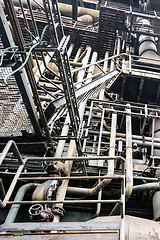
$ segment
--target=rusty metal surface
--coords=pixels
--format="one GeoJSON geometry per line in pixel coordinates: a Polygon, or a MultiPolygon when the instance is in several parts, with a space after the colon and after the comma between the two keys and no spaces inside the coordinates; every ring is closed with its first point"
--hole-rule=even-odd
{"type": "Polygon", "coordinates": [[[103,233],[85,234],[73,234],[65,235],[61,234],[57,235],[32,235],[22,236],[24,235],[18,236],[5,236],[1,237],[1,239],[5,239],[24,240],[29,240],[27,239],[34,240],[76,240],[74,239],[81,240],[94,240],[98,239],[103,240],[118,240],[119,238],[119,234],[116,232],[112,232],[110,233],[103,233]]]}
{"type": "Polygon", "coordinates": [[[99,47],[98,45],[99,50],[98,50],[100,55],[103,53],[101,52],[107,51],[111,54],[109,55],[113,55],[115,45],[116,33],[117,30],[122,31],[120,30],[124,29],[125,17],[124,12],[119,10],[114,9],[102,6],[100,12],[99,26],[98,35],[98,41],[99,47]]]}
{"type": "Polygon", "coordinates": [[[90,231],[100,231],[118,230],[120,226],[119,222],[104,222],[100,223],[96,222],[66,222],[56,223],[55,221],[53,225],[53,223],[49,223],[43,222],[44,223],[27,222],[27,224],[25,223],[16,223],[2,224],[0,227],[0,232],[5,232],[3,231],[10,232],[23,232],[31,231],[38,232],[39,230],[44,231],[63,231],[67,232],[76,231],[83,231],[81,232],[90,231]]]}

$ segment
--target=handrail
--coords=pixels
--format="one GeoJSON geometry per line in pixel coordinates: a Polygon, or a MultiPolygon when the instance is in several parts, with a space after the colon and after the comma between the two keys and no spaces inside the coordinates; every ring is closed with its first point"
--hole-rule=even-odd
{"type": "Polygon", "coordinates": [[[0,208],[4,208],[6,205],[6,204],[10,198],[10,197],[17,182],[17,180],[21,172],[22,171],[25,164],[25,160],[23,160],[19,151],[16,144],[13,140],[12,140],[8,141],[8,142],[0,155],[0,165],[1,165],[7,154],[11,148],[12,146],[13,150],[13,154],[14,152],[20,164],[19,168],[18,168],[17,172],[14,177],[10,186],[5,196],[3,202],[0,198],[0,208]]]}
{"type": "MultiPolygon", "coordinates": [[[[88,64],[85,66],[75,69],[70,72],[75,73],[77,72],[85,69],[90,67],[91,66],[97,65],[96,66],[107,61],[111,60],[113,61],[114,59],[121,58],[122,60],[128,57],[129,63],[130,61],[129,66],[130,71],[131,69],[131,65],[132,67],[131,62],[132,62],[136,59],[133,58],[136,58],[138,60],[147,60],[157,62],[158,65],[159,61],[159,60],[152,58],[146,57],[135,55],[133,55],[125,53],[121,53],[104,59],[98,61],[90,64],[88,64]]],[[[122,66],[118,63],[114,62],[117,63],[115,64],[122,68],[122,66]]]]}
{"type": "Polygon", "coordinates": [[[118,57],[129,55],[125,53],[123,53],[121,54],[115,55],[111,57],[103,59],[93,63],[85,65],[85,66],[75,69],[70,72],[74,73],[80,71],[89,67],[92,66],[102,63],[107,62],[105,61],[111,60],[115,58],[119,58],[118,57]]]}
{"type": "MultiPolygon", "coordinates": [[[[142,116],[150,118],[159,118],[159,116],[155,114],[154,116],[153,112],[159,114],[160,114],[160,110],[153,108],[147,106],[147,104],[143,104],[143,106],[139,106],[133,105],[130,106],[131,110],[143,111],[142,113],[138,112],[139,116],[142,116]],[[152,112],[152,114],[150,114],[148,113],[152,112]]],[[[96,101],[98,105],[105,104],[106,104],[106,106],[110,106],[115,107],[117,106],[119,108],[124,108],[125,110],[126,106],[126,105],[122,103],[112,102],[109,101],[96,99],[90,98],[90,101],[96,103],[96,101]]],[[[107,111],[110,112],[116,112],[121,114],[125,114],[127,113],[121,110],[115,109],[116,110],[107,108],[107,111]]],[[[137,112],[130,111],[132,112],[129,114],[137,116],[137,112]]],[[[104,106],[103,106],[104,109],[106,107],[104,106]]]]}
{"type": "Polygon", "coordinates": [[[14,152],[20,164],[24,164],[23,160],[19,151],[16,144],[13,140],[11,140],[9,141],[8,142],[2,152],[1,154],[0,152],[0,165],[1,165],[6,156],[12,146],[13,149],[13,154],[14,152]]]}
{"type": "MultiPolygon", "coordinates": [[[[84,157],[57,157],[29,157],[23,160],[22,159],[20,155],[20,159],[22,160],[22,164],[18,167],[17,171],[7,192],[3,201],[1,199],[0,202],[0,208],[2,208],[6,207],[7,204],[9,204],[9,200],[13,191],[18,180],[22,180],[19,177],[27,161],[67,161],[73,160],[74,161],[84,161],[84,157]]],[[[119,178],[124,181],[125,169],[124,164],[125,166],[125,160],[123,157],[119,156],[115,156],[111,157],[107,156],[102,156],[100,157],[85,157],[85,160],[121,160],[122,162],[122,168],[123,178],[121,175],[117,175],[113,178],[119,178]]],[[[2,156],[6,156],[7,152],[8,149],[8,152],[13,143],[14,144],[18,151],[18,149],[15,142],[13,141],[9,141],[4,149],[5,151],[5,155],[2,156]]],[[[61,177],[61,180],[67,178],[65,177],[61,177]]],[[[27,178],[30,180],[34,180],[34,178],[27,178]]],[[[104,179],[109,177],[103,176],[103,180],[104,179]]],[[[68,179],[73,178],[71,177],[67,176],[68,179]]],[[[43,177],[40,179],[43,180],[43,177]]],[[[100,177],[98,176],[98,178],[102,178],[100,177]]],[[[46,179],[44,176],[44,180],[46,179]]]]}
{"type": "Polygon", "coordinates": [[[7,206],[5,205],[20,204],[33,204],[37,203],[46,204],[48,203],[48,201],[43,200],[41,201],[9,201],[12,194],[14,190],[16,184],[18,180],[46,180],[53,179],[51,180],[57,179],[61,180],[68,179],[79,179],[83,180],[88,179],[103,179],[102,182],[106,179],[120,179],[121,181],[121,198],[117,200],[98,200],[67,200],[59,201],[53,200],[49,201],[49,203],[55,204],[59,203],[60,204],[70,204],[70,203],[74,204],[78,204],[83,203],[81,204],[89,203],[93,204],[98,203],[116,203],[120,205],[121,213],[120,239],[120,240],[124,240],[124,236],[125,224],[124,220],[125,214],[125,160],[123,157],[119,156],[113,156],[89,157],[85,157],[85,160],[94,160],[98,161],[105,160],[118,160],[122,161],[122,175],[114,175],[114,172],[112,175],[96,176],[92,176],[72,177],[68,176],[60,177],[40,177],[36,178],[32,177],[28,178],[20,178],[20,175],[27,161],[64,161],[62,160],[69,161],[71,160],[76,161],[84,161],[84,157],[50,157],[29,157],[23,160],[20,154],[16,144],[16,143],[12,140],[8,142],[3,151],[0,158],[2,163],[5,157],[13,144],[14,148],[14,151],[21,165],[19,166],[10,186],[4,198],[3,203],[1,199],[0,202],[0,208],[3,208],[7,206]]]}

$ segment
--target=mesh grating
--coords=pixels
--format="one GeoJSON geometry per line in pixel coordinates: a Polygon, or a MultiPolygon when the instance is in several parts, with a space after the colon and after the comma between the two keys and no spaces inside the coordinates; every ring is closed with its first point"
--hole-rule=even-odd
{"type": "Polygon", "coordinates": [[[4,76],[5,76],[12,72],[12,69],[9,67],[4,67],[6,68],[1,67],[0,70],[0,137],[21,136],[22,136],[22,131],[24,130],[28,132],[26,133],[33,133],[34,131],[26,109],[14,76],[9,77],[7,80],[7,85],[3,82],[4,76]]]}

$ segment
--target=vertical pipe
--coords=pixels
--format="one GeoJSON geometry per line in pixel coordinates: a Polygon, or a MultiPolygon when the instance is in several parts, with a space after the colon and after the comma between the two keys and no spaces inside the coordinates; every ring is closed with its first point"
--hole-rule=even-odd
{"type": "Polygon", "coordinates": [[[121,179],[121,200],[123,204],[122,206],[121,204],[121,217],[120,232],[120,240],[124,240],[125,238],[125,165],[126,164],[122,163],[122,167],[123,179],[121,179]]]}
{"type": "Polygon", "coordinates": [[[90,125],[91,120],[92,116],[93,102],[93,100],[91,103],[89,115],[88,119],[87,126],[85,134],[85,138],[83,143],[83,147],[82,151],[85,152],[86,148],[86,146],[87,138],[86,138],[88,135],[88,128],[90,125]]]}
{"type": "MultiPolygon", "coordinates": [[[[96,212],[93,216],[92,218],[98,217],[100,213],[101,209],[101,203],[97,203],[97,208],[96,212]]],[[[98,193],[98,200],[101,200],[102,198],[102,191],[101,189],[98,193]]],[[[100,174],[101,170],[100,172],[99,170],[99,176],[100,174]]],[[[99,178],[99,182],[100,184],[100,180],[99,178]]]]}
{"type": "MultiPolygon", "coordinates": [[[[112,123],[111,130],[110,141],[110,145],[109,156],[115,156],[115,151],[116,135],[116,130],[117,118],[117,114],[112,114],[112,123]]],[[[108,160],[108,174],[113,175],[114,173],[114,160],[110,160],[109,162],[108,160]]],[[[92,217],[98,217],[100,213],[101,207],[101,203],[98,203],[97,205],[97,209],[95,215],[92,217]]],[[[98,193],[98,200],[100,200],[102,196],[102,188],[98,193]]],[[[104,120],[104,114],[105,110],[103,109],[102,119],[101,124],[101,126],[103,126],[102,123],[104,120]]],[[[105,181],[105,185],[109,184],[111,180],[112,179],[107,179],[107,181],[105,181]]],[[[99,161],[101,165],[102,167],[103,165],[103,161],[99,161]]],[[[98,138],[100,139],[99,143],[100,145],[101,137],[98,138]]],[[[100,132],[101,134],[102,132],[102,127],[100,132]]],[[[97,152],[100,153],[100,150],[97,152]]],[[[100,181],[99,184],[101,184],[100,181]]],[[[98,153],[97,155],[99,155],[98,153]]]]}
{"type": "Polygon", "coordinates": [[[133,166],[132,149],[132,132],[131,115],[131,111],[130,104],[127,104],[126,107],[126,113],[127,111],[126,120],[126,201],[128,200],[132,192],[133,184],[133,166]]]}
{"type": "MultiPolygon", "coordinates": [[[[85,56],[82,61],[82,66],[86,66],[88,62],[90,57],[91,51],[92,50],[90,46],[87,46],[87,51],[85,56]]],[[[84,69],[80,71],[79,72],[77,78],[77,82],[81,82],[83,79],[85,75],[86,70],[84,69]]],[[[78,88],[80,87],[82,83],[80,83],[75,86],[78,88]]]]}
{"type": "MultiPolygon", "coordinates": [[[[104,117],[105,109],[103,109],[102,113],[101,122],[99,135],[98,146],[97,154],[99,157],[100,153],[101,143],[102,138],[102,134],[104,121],[104,117]]],[[[99,161],[98,161],[100,166],[103,166],[103,160],[99,161]]]]}
{"type": "MultiPolygon", "coordinates": [[[[126,202],[129,198],[132,192],[133,186],[133,167],[132,150],[132,133],[131,116],[131,111],[130,104],[127,104],[126,107],[126,114],[127,112],[126,119],[126,181],[125,196],[125,200],[126,202]]],[[[110,215],[116,215],[120,208],[119,205],[120,204],[116,204],[112,211],[111,211],[110,215]]]]}
{"type": "Polygon", "coordinates": [[[152,122],[152,143],[151,152],[151,156],[154,156],[154,138],[155,124],[155,119],[153,119],[152,122]]]}
{"type": "Polygon", "coordinates": [[[78,0],[72,0],[72,19],[76,21],[77,21],[78,9],[78,0]]]}
{"type": "Polygon", "coordinates": [[[78,62],[77,61],[80,55],[82,49],[81,46],[78,50],[74,59],[74,62],[78,62]]]}
{"type": "MultiPolygon", "coordinates": [[[[99,94],[99,99],[102,100],[104,99],[104,95],[105,89],[102,89],[99,94]]],[[[107,71],[108,65],[108,61],[105,61],[103,67],[103,69],[106,73],[107,71]]],[[[106,60],[109,56],[109,52],[106,52],[105,54],[105,58],[106,60]]]]}
{"type": "Polygon", "coordinates": [[[121,45],[120,43],[122,43],[120,41],[120,37],[118,37],[117,48],[117,55],[121,54],[120,53],[121,45]]]}
{"type": "Polygon", "coordinates": [[[5,191],[2,179],[0,177],[0,198],[3,199],[4,199],[6,193],[5,192],[5,191]]]}

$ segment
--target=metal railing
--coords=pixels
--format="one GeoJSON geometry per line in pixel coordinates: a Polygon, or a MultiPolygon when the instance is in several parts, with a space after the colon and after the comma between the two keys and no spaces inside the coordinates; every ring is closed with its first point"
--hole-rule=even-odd
{"type": "Polygon", "coordinates": [[[121,195],[120,199],[114,200],[113,199],[109,200],[67,200],[61,201],[51,200],[49,203],[55,204],[59,203],[60,204],[83,204],[90,203],[88,204],[105,203],[116,203],[120,205],[121,213],[120,237],[121,240],[124,240],[125,220],[125,160],[123,157],[117,156],[111,157],[107,156],[95,157],[85,157],[85,161],[94,160],[98,161],[105,160],[103,161],[114,160],[118,160],[122,162],[122,174],[120,175],[116,175],[110,176],[106,175],[102,176],[75,176],[53,177],[30,177],[24,178],[20,177],[21,174],[24,168],[27,161],[35,161],[39,162],[50,161],[84,161],[84,157],[69,157],[71,158],[63,157],[56,158],[54,157],[32,157],[26,158],[23,160],[19,152],[15,142],[11,141],[9,141],[4,149],[1,154],[0,161],[1,165],[12,145],[13,146],[14,146],[13,152],[15,153],[20,164],[9,188],[5,196],[3,202],[1,199],[0,202],[0,208],[4,208],[8,205],[17,204],[33,204],[37,203],[42,204],[47,204],[48,202],[48,201],[42,200],[44,201],[10,201],[10,198],[15,188],[17,181],[36,181],[57,180],[55,179],[62,180],[76,180],[97,179],[101,180],[102,179],[120,179],[121,181],[121,195]]]}
{"type": "MultiPolygon", "coordinates": [[[[123,71],[127,73],[131,73],[133,69],[134,70],[135,70],[146,73],[153,73],[160,76],[160,71],[158,66],[156,65],[159,65],[159,60],[146,57],[138,56],[125,53],[120,53],[122,54],[114,55],[114,56],[103,59],[91,64],[72,70],[72,74],[78,74],[79,71],[89,69],[89,67],[93,66],[97,66],[100,71],[97,73],[93,74],[91,78],[93,79],[109,72],[109,68],[106,72],[102,69],[101,65],[105,63],[106,62],[108,62],[108,68],[111,64],[111,62],[114,62],[114,68],[120,71],[123,71]],[[143,67],[144,67],[147,66],[147,70],[145,69],[144,71],[143,67]],[[152,61],[152,65],[150,64],[152,61]],[[145,66],[144,64],[145,62],[145,66]]],[[[89,78],[84,78],[82,82],[84,84],[88,79],[89,78]]],[[[75,88],[78,83],[79,85],[79,82],[77,83],[75,83],[75,88]]]]}

